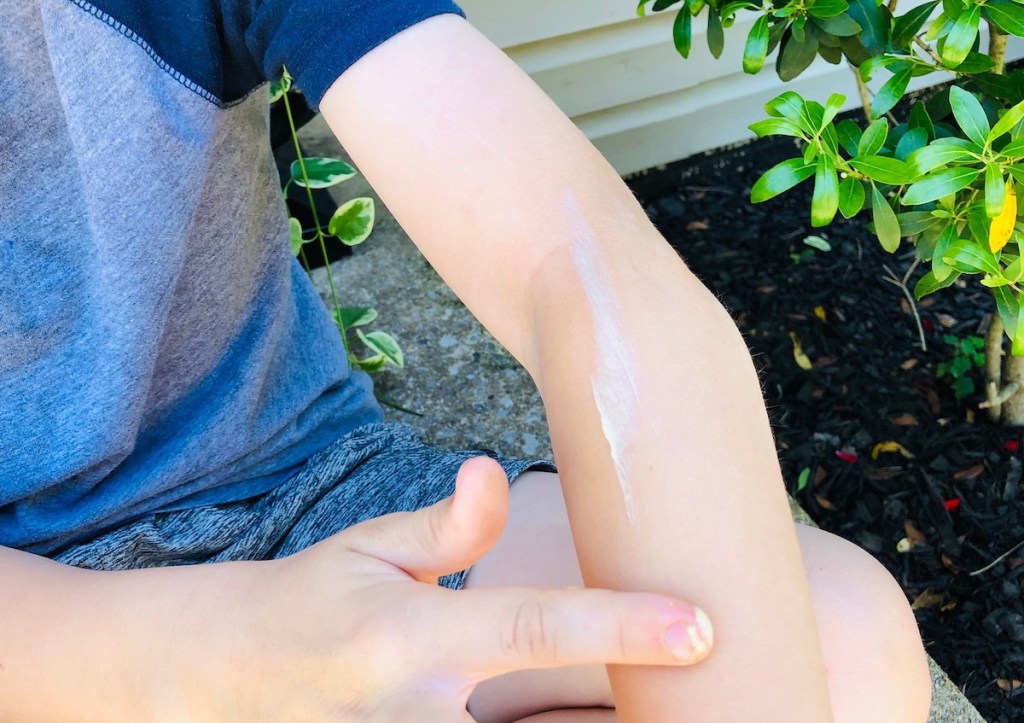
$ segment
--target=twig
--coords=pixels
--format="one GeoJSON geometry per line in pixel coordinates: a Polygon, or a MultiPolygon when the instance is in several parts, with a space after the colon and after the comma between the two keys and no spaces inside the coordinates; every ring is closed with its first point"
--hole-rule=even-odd
{"type": "Polygon", "coordinates": [[[920,35],[915,35],[913,39],[915,43],[931,57],[940,67],[943,66],[943,62],[941,58],[932,47],[925,42],[920,35]]]}
{"type": "MultiPolygon", "coordinates": [[[[1018,382],[1010,382],[1001,390],[990,398],[979,403],[979,408],[984,409],[1003,404],[1020,389],[1018,382]]],[[[991,394],[991,390],[988,392],[991,394]]]]}
{"type": "Polygon", "coordinates": [[[969,573],[969,576],[977,576],[991,569],[1023,546],[1024,546],[1024,541],[1022,541],[997,558],[988,565],[978,570],[969,573]]]}
{"type": "Polygon", "coordinates": [[[907,285],[907,283],[920,262],[920,258],[915,258],[902,280],[886,265],[883,264],[883,269],[890,275],[881,277],[884,280],[900,288],[909,304],[918,329],[922,352],[927,352],[926,340],[922,323],[917,309],[917,305],[915,300],[907,285]]]}

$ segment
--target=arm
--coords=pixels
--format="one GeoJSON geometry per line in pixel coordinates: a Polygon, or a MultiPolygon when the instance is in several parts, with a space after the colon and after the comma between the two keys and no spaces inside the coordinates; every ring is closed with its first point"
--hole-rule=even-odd
{"type": "Polygon", "coordinates": [[[320,106],[329,124],[425,255],[472,311],[529,370],[544,398],[578,551],[588,585],[688,595],[711,614],[718,636],[714,655],[702,665],[686,671],[612,668],[613,687],[623,720],[671,720],[683,707],[694,720],[781,720],[818,723],[831,719],[824,669],[804,574],[756,374],[742,339],[725,312],[660,238],[617,175],[549,100],[515,66],[464,21],[442,16],[403,32],[362,59],[331,87],[320,106]],[[743,696],[736,696],[733,681],[742,681],[743,696]]]}

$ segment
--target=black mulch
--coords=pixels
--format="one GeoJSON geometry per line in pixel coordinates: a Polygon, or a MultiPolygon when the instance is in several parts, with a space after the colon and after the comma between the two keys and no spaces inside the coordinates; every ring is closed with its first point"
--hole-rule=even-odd
{"type": "MultiPolygon", "coordinates": [[[[900,289],[883,279],[886,264],[900,280],[913,261],[912,251],[885,254],[859,219],[816,230],[809,226],[810,183],[760,206],[748,203],[750,187],[761,172],[793,154],[790,139],[768,139],[686,160],[629,180],[648,213],[703,281],[720,296],[745,334],[761,373],[785,477],[790,490],[820,526],[867,548],[896,576],[912,602],[929,652],[990,722],[1024,722],[1024,547],[980,574],[975,574],[1024,540],[1024,496],[1020,493],[1023,448],[1020,431],[993,426],[978,409],[979,392],[958,403],[947,380],[936,378],[937,364],[951,359],[953,349],[942,337],[981,335],[991,309],[990,294],[975,283],[945,290],[919,305],[928,351],[921,351],[915,321],[900,289]],[[810,251],[803,239],[812,234],[827,238],[832,251],[810,251]],[[814,367],[807,371],[796,363],[793,333],[814,367]],[[872,451],[883,442],[898,442],[912,458],[897,451],[872,451]],[[807,469],[807,487],[797,492],[801,471],[807,469]],[[896,551],[904,537],[913,544],[909,552],[896,551]]],[[[970,372],[979,391],[983,385],[980,369],[970,372]]]]}

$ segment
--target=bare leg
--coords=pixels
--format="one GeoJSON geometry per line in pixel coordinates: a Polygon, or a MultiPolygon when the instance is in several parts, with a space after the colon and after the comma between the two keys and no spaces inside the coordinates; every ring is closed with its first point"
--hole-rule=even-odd
{"type": "MultiPolygon", "coordinates": [[[[798,538],[821,636],[835,723],[924,723],[928,716],[931,686],[925,658],[915,619],[900,588],[887,571],[863,550],[829,533],[798,525],[798,538]]],[[[582,586],[557,475],[530,472],[513,485],[509,527],[497,546],[470,573],[466,586],[522,585],[548,587],[582,586]]],[[[615,721],[613,711],[557,710],[612,706],[610,685],[604,668],[591,667],[517,673],[482,683],[470,699],[470,711],[477,720],[498,723],[525,719],[535,723],[615,721]]]]}

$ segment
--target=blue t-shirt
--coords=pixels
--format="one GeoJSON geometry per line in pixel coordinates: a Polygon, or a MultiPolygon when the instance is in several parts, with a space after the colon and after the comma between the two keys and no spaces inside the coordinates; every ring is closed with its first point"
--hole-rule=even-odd
{"type": "Polygon", "coordinates": [[[287,67],[314,107],[336,78],[362,55],[405,28],[436,14],[460,12],[449,0],[30,0],[5,4],[0,33],[0,312],[0,544],[44,554],[151,511],[241,500],[273,488],[341,434],[382,418],[366,376],[349,370],[337,331],[305,275],[290,255],[286,215],[269,145],[266,83],[287,67]]]}

